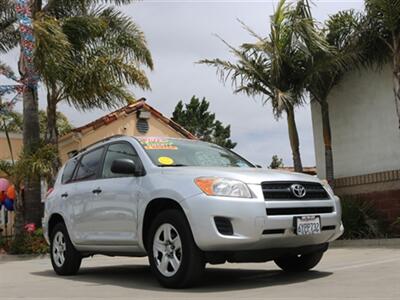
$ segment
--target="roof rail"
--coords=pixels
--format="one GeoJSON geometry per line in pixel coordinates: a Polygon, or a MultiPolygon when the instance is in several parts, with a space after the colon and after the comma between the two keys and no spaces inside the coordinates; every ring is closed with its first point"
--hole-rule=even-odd
{"type": "Polygon", "coordinates": [[[87,146],[86,147],[81,149],[82,150],[76,151],[76,153],[71,157],[74,157],[90,148],[98,144],[100,144],[113,139],[123,137],[127,137],[127,135],[119,134],[115,135],[113,135],[100,140],[87,146]]]}

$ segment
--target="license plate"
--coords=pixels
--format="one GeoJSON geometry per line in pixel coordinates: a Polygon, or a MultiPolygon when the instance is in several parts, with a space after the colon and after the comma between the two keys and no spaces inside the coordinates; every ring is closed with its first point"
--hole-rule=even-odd
{"type": "Polygon", "coordinates": [[[321,233],[320,216],[308,216],[306,217],[295,217],[294,222],[297,236],[298,235],[310,235],[317,234],[321,233]]]}

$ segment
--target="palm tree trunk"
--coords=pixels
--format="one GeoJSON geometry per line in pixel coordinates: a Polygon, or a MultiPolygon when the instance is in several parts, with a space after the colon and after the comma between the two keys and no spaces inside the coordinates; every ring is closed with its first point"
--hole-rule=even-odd
{"type": "MultiPolygon", "coordinates": [[[[40,135],[38,111],[38,98],[37,89],[26,87],[23,93],[23,139],[24,151],[27,153],[34,153],[39,148],[40,142],[40,135]]],[[[34,223],[38,226],[41,226],[41,219],[43,211],[43,207],[41,201],[41,191],[40,178],[26,178],[24,185],[24,199],[25,221],[27,223],[34,223]]]]}
{"type": "Polygon", "coordinates": [[[15,213],[14,234],[14,239],[18,239],[23,238],[24,232],[24,211],[23,198],[23,194],[19,187],[16,184],[15,189],[16,187],[16,193],[17,195],[15,201],[15,213]]]}
{"type": "Polygon", "coordinates": [[[300,153],[299,146],[299,139],[294,113],[294,109],[293,107],[289,107],[286,111],[287,115],[287,119],[289,136],[290,142],[293,158],[294,168],[295,172],[303,172],[303,170],[300,153]]]}
{"type": "Polygon", "coordinates": [[[8,145],[9,150],[10,152],[10,156],[12,164],[14,165],[14,158],[12,145],[7,126],[6,122],[4,119],[3,124],[4,130],[6,137],[8,145]]]}
{"type": "Polygon", "coordinates": [[[332,142],[331,129],[329,113],[329,105],[326,98],[325,100],[318,101],[320,105],[321,109],[322,124],[323,134],[325,153],[325,173],[326,179],[331,186],[333,186],[334,180],[334,170],[333,159],[332,142]]]}
{"type": "MultiPolygon", "coordinates": [[[[58,152],[58,140],[57,117],[57,100],[56,93],[55,89],[50,89],[47,95],[47,126],[46,130],[45,139],[46,143],[54,145],[57,152],[58,152]]],[[[51,188],[54,184],[54,179],[57,172],[60,166],[60,162],[57,155],[57,158],[52,162],[53,172],[53,179],[48,184],[51,188]]]]}
{"type": "Polygon", "coordinates": [[[395,100],[396,111],[399,123],[399,129],[400,127],[400,47],[395,47],[396,51],[393,54],[393,88],[394,92],[395,100]]]}
{"type": "Polygon", "coordinates": [[[50,144],[57,145],[58,143],[57,119],[56,115],[57,113],[56,107],[57,103],[57,100],[54,95],[54,91],[49,91],[47,95],[47,125],[45,137],[45,141],[50,144]]]}

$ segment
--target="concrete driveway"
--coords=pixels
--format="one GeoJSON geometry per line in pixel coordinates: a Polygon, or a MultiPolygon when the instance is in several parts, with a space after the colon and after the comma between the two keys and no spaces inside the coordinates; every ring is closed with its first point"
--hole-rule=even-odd
{"type": "Polygon", "coordinates": [[[319,266],[315,270],[305,274],[284,274],[272,262],[261,264],[228,264],[208,267],[204,280],[199,287],[187,290],[168,290],[160,287],[150,272],[146,259],[126,258],[113,258],[98,256],[84,260],[81,270],[77,276],[69,277],[59,277],[53,273],[48,257],[29,259],[7,257],[0,257],[0,299],[15,299],[19,298],[34,299],[180,299],[233,299],[238,298],[261,299],[342,299],[346,298],[357,299],[400,299],[400,249],[346,248],[329,249],[319,266]]]}

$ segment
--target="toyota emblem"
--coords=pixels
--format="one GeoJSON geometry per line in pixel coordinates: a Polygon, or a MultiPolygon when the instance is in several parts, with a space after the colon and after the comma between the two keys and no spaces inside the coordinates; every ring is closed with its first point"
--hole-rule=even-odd
{"type": "Polygon", "coordinates": [[[296,196],[298,198],[303,198],[306,194],[306,190],[303,185],[297,184],[292,184],[290,188],[294,196],[296,196]]]}

